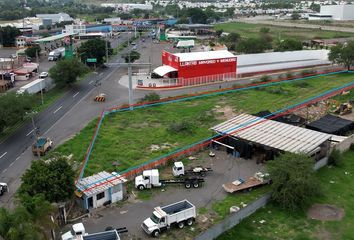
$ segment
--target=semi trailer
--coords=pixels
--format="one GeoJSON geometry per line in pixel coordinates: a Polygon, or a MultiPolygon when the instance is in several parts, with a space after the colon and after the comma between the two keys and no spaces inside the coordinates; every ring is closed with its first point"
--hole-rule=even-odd
{"type": "Polygon", "coordinates": [[[173,179],[160,179],[159,177],[159,173],[158,169],[154,169],[150,170],[147,170],[143,171],[143,174],[136,177],[135,180],[135,187],[140,190],[143,190],[149,188],[156,187],[160,187],[169,184],[181,184],[185,186],[188,189],[192,187],[197,188],[204,182],[203,178],[196,177],[173,179]]]}

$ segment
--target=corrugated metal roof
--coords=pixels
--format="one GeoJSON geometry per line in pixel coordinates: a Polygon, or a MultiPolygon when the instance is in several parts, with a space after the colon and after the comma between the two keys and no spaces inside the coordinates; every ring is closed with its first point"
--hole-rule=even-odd
{"type": "Polygon", "coordinates": [[[94,175],[84,178],[80,180],[76,183],[76,187],[81,191],[85,191],[84,194],[89,197],[90,196],[103,192],[112,187],[119,184],[127,181],[124,177],[119,178],[120,175],[116,173],[112,173],[112,174],[105,171],[103,171],[94,175]],[[90,189],[86,191],[85,192],[86,189],[90,189]]]}
{"type": "Polygon", "coordinates": [[[241,114],[225,122],[215,126],[211,129],[219,133],[225,134],[229,134],[237,138],[264,145],[273,148],[289,152],[310,154],[320,145],[327,140],[331,138],[331,135],[307,129],[283,123],[254,116],[246,114],[241,114]]]}
{"type": "Polygon", "coordinates": [[[120,238],[116,230],[109,230],[111,231],[107,231],[98,233],[90,234],[83,236],[83,240],[119,240],[120,238]]]}
{"type": "Polygon", "coordinates": [[[174,53],[175,56],[179,57],[179,62],[192,61],[208,60],[217,59],[228,58],[237,57],[230,52],[226,50],[220,50],[218,51],[212,51],[200,52],[180,53],[174,53]]]}

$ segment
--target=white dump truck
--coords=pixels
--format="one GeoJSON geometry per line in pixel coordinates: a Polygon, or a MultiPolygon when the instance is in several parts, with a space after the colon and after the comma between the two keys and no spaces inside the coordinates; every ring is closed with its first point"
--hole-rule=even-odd
{"type": "Polygon", "coordinates": [[[188,189],[192,187],[197,188],[201,186],[204,181],[204,179],[203,178],[195,177],[188,178],[170,179],[160,179],[159,177],[159,173],[158,169],[150,169],[152,170],[147,170],[143,171],[143,174],[136,177],[135,180],[135,187],[140,190],[143,190],[147,188],[158,187],[160,187],[169,184],[182,184],[188,189]]]}
{"type": "Polygon", "coordinates": [[[192,167],[188,169],[185,168],[183,162],[174,162],[172,169],[173,176],[178,177],[188,175],[199,175],[203,177],[207,174],[206,173],[211,171],[213,170],[209,167],[204,167],[200,166],[192,167]]]}
{"type": "Polygon", "coordinates": [[[114,240],[120,240],[119,233],[123,233],[127,231],[125,227],[124,228],[112,229],[101,232],[89,234],[87,233],[83,224],[84,223],[78,223],[73,225],[71,231],[69,231],[62,235],[61,238],[63,240],[101,240],[105,239],[114,240]]]}
{"type": "Polygon", "coordinates": [[[30,94],[34,94],[39,92],[45,90],[47,84],[46,79],[37,79],[21,87],[17,92],[19,94],[25,93],[26,92],[30,94]]]}
{"type": "Polygon", "coordinates": [[[175,225],[180,229],[184,228],[185,225],[190,226],[194,223],[196,216],[196,208],[192,203],[187,200],[182,201],[178,202],[162,207],[156,207],[153,212],[151,216],[144,221],[141,226],[146,233],[154,237],[158,237],[162,231],[167,230],[172,226],[175,225]]]}

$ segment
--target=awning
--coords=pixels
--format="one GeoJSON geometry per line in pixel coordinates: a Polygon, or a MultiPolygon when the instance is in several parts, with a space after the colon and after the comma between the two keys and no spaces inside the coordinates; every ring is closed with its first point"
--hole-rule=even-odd
{"type": "Polygon", "coordinates": [[[178,70],[172,67],[167,65],[163,65],[163,66],[158,67],[155,69],[154,69],[153,73],[154,73],[162,77],[162,76],[166,75],[166,74],[171,72],[178,71],[178,70]]]}

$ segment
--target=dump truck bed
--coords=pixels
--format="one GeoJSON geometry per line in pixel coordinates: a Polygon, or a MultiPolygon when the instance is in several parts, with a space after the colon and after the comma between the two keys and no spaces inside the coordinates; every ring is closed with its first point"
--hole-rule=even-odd
{"type": "Polygon", "coordinates": [[[240,181],[237,180],[233,182],[227,183],[222,185],[225,191],[231,193],[237,192],[240,191],[245,190],[256,187],[261,185],[268,184],[269,181],[268,180],[262,181],[254,177],[250,177],[250,178],[243,182],[239,183],[240,181]]]}

